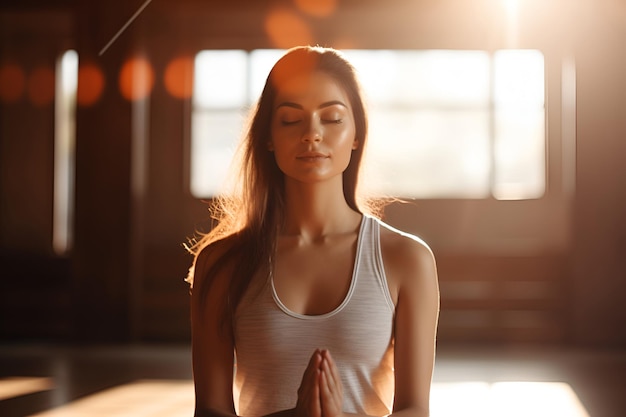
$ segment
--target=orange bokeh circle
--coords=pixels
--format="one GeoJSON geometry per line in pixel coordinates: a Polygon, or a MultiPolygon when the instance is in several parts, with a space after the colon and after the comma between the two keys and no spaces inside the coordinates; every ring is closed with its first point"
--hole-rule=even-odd
{"type": "Polygon", "coordinates": [[[97,102],[100,98],[104,90],[105,84],[105,79],[102,70],[94,64],[90,63],[85,63],[79,67],[78,72],[77,97],[77,103],[82,106],[90,106],[97,102]]]}
{"type": "Polygon", "coordinates": [[[283,9],[276,9],[269,12],[265,19],[265,30],[274,47],[281,49],[286,49],[298,45],[308,45],[313,43],[313,37],[310,29],[305,21],[293,12],[283,9]]]}
{"type": "Polygon", "coordinates": [[[164,85],[169,94],[176,98],[182,99],[186,99],[191,97],[193,89],[193,77],[194,63],[193,58],[186,56],[182,56],[174,59],[168,63],[164,73],[164,85]]]}
{"type": "Polygon", "coordinates": [[[24,71],[19,65],[11,63],[4,63],[0,68],[0,100],[8,103],[17,101],[21,98],[24,92],[26,83],[26,77],[24,71]]]}
{"type": "Polygon", "coordinates": [[[327,17],[333,14],[337,7],[337,0],[295,0],[295,5],[303,12],[312,16],[319,17],[327,17]]]}
{"type": "Polygon", "coordinates": [[[133,101],[145,99],[150,94],[154,85],[155,74],[152,66],[148,60],[142,57],[135,57],[127,60],[123,65],[120,71],[119,80],[119,84],[120,92],[125,99],[133,101]]]}
{"type": "Polygon", "coordinates": [[[45,106],[49,104],[54,100],[55,92],[55,77],[53,69],[49,67],[38,67],[33,70],[28,78],[27,89],[27,93],[30,100],[35,106],[45,106]]]}

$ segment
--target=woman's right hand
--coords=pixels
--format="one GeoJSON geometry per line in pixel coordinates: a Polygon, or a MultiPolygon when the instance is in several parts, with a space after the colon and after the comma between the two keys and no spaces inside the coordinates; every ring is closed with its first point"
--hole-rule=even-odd
{"type": "Polygon", "coordinates": [[[295,417],[322,417],[322,411],[320,397],[320,386],[319,382],[321,373],[322,355],[317,348],[312,355],[305,371],[303,375],[301,383],[298,389],[298,398],[295,410],[295,417]]]}

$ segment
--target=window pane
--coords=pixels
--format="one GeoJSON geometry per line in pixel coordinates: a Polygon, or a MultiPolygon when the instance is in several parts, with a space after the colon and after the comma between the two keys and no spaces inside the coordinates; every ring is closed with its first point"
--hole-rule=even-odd
{"type": "Polygon", "coordinates": [[[484,51],[355,51],[347,51],[346,55],[357,68],[365,91],[370,100],[378,104],[406,106],[462,106],[487,105],[489,100],[489,55],[484,51]]]}
{"type": "Polygon", "coordinates": [[[222,51],[203,51],[197,54],[195,61],[193,99],[194,106],[206,108],[238,108],[247,104],[247,55],[245,51],[235,50],[226,50],[222,51]]]}
{"type": "Polygon", "coordinates": [[[495,182],[493,192],[495,198],[502,199],[528,199],[541,197],[545,191],[545,134],[544,109],[525,110],[510,108],[496,110],[495,171],[495,182]]]}
{"type": "Polygon", "coordinates": [[[506,106],[528,106],[536,108],[544,105],[544,61],[542,52],[534,50],[502,50],[496,52],[494,56],[494,101],[497,107],[506,106]]]}
{"type": "Polygon", "coordinates": [[[367,189],[377,194],[423,198],[446,197],[483,198],[489,195],[489,157],[488,112],[484,110],[467,110],[442,112],[438,111],[409,111],[387,110],[371,113],[371,126],[366,157],[366,175],[367,189]]]}
{"type": "Polygon", "coordinates": [[[200,198],[214,196],[221,192],[227,178],[228,169],[231,163],[240,134],[242,122],[242,115],[237,109],[233,111],[215,111],[193,112],[192,121],[191,186],[191,191],[193,195],[200,198]]]}
{"type": "Polygon", "coordinates": [[[493,194],[497,199],[516,199],[539,198],[545,191],[545,155],[544,60],[541,52],[533,50],[505,50],[494,53],[494,83],[495,123],[494,154],[495,158],[493,194]]]}

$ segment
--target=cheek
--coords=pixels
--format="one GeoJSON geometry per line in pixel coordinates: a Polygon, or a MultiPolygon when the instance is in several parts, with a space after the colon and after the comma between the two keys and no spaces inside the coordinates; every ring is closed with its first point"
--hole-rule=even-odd
{"type": "Polygon", "coordinates": [[[343,132],[340,138],[338,137],[338,141],[336,145],[335,157],[341,165],[346,166],[349,164],[353,154],[354,146],[355,133],[353,129],[351,130],[347,130],[343,132]]]}
{"type": "Polygon", "coordinates": [[[274,160],[276,164],[281,170],[287,165],[287,161],[292,160],[293,152],[285,146],[285,144],[278,141],[273,141],[273,148],[271,152],[271,156],[274,160]]]}
{"type": "Polygon", "coordinates": [[[356,134],[355,128],[351,127],[350,129],[346,129],[340,136],[341,146],[344,147],[350,148],[350,150],[353,150],[355,142],[356,134]]]}

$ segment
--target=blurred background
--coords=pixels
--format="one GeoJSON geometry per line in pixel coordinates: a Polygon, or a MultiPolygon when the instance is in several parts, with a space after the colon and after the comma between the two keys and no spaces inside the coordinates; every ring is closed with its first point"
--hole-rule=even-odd
{"type": "Polygon", "coordinates": [[[626,3],[622,0],[256,0],[149,0],[107,1],[81,0],[2,0],[0,8],[0,378],[33,378],[46,387],[0,398],[1,415],[32,415],[138,378],[189,381],[188,346],[190,336],[187,284],[183,281],[192,260],[182,245],[210,225],[206,202],[219,193],[247,113],[261,89],[270,67],[286,48],[306,43],[341,48],[358,69],[370,110],[370,135],[364,184],[370,193],[404,199],[385,208],[384,221],[426,239],[437,256],[441,289],[441,315],[438,342],[441,353],[435,372],[438,416],[459,415],[440,406],[454,398],[501,398],[527,391],[509,383],[549,381],[575,388],[583,415],[554,408],[550,416],[623,416],[626,367],[626,164],[626,3]],[[105,367],[82,377],[85,363],[105,367]]]}

